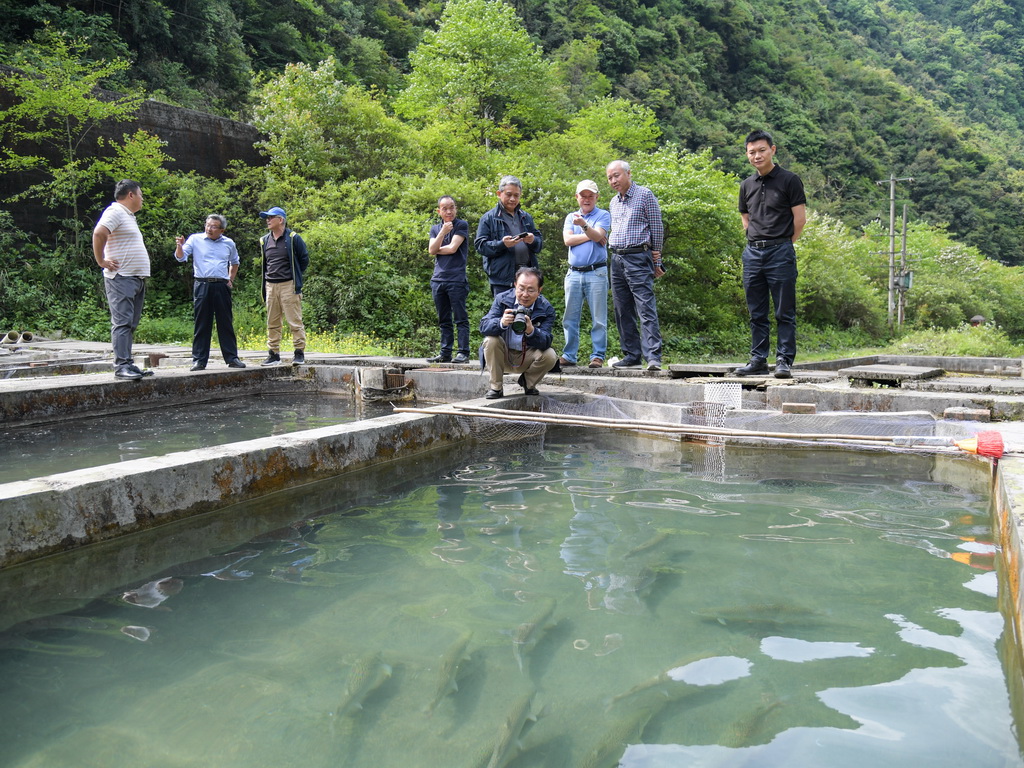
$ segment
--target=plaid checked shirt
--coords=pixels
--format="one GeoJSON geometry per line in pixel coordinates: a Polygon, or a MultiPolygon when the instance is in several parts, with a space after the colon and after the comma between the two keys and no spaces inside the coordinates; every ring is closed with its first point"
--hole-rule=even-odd
{"type": "Polygon", "coordinates": [[[638,185],[634,182],[624,195],[613,195],[610,201],[611,231],[608,244],[609,248],[626,248],[650,245],[652,251],[662,252],[664,238],[664,231],[660,207],[656,198],[649,188],[638,185]]]}

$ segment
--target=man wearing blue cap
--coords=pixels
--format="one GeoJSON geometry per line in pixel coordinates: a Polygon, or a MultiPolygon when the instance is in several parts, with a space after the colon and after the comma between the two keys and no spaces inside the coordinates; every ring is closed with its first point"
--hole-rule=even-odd
{"type": "Polygon", "coordinates": [[[280,346],[282,334],[282,316],[291,330],[294,350],[293,365],[303,364],[306,342],[301,309],[301,295],[304,270],[308,267],[309,259],[307,247],[301,237],[286,226],[286,211],[279,207],[273,207],[259,214],[266,222],[268,233],[260,239],[263,268],[263,294],[267,310],[268,356],[262,363],[263,367],[280,364],[280,346]]]}

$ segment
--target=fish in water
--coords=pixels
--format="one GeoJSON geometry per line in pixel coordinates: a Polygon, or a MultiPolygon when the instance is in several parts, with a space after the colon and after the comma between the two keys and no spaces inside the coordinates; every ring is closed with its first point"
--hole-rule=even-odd
{"type": "Polygon", "coordinates": [[[504,768],[518,753],[521,748],[520,737],[528,720],[536,721],[537,717],[532,710],[534,694],[532,691],[519,698],[510,710],[498,731],[497,739],[486,768],[504,768]]]}
{"type": "Polygon", "coordinates": [[[761,705],[747,715],[731,724],[724,735],[719,738],[719,742],[724,746],[735,748],[749,747],[759,743],[766,743],[774,736],[774,732],[764,726],[766,721],[774,710],[783,705],[779,699],[767,700],[763,699],[761,705]]]}
{"type": "Polygon", "coordinates": [[[682,686],[685,684],[678,683],[671,673],[694,662],[714,656],[715,652],[705,651],[692,654],[680,660],[669,668],[654,676],[634,686],[626,692],[618,694],[608,700],[607,708],[609,711],[615,703],[642,693],[646,691],[657,691],[666,699],[672,698],[664,687],[671,683],[676,686],[682,686]]]}
{"type": "Polygon", "coordinates": [[[557,602],[552,598],[547,598],[539,612],[530,620],[519,625],[513,635],[513,653],[520,671],[524,670],[523,654],[534,647],[545,630],[555,625],[551,620],[557,602]]]}
{"type": "Polygon", "coordinates": [[[575,768],[614,768],[620,764],[620,760],[628,744],[639,742],[646,726],[656,712],[652,706],[629,711],[628,715],[604,730],[601,740],[576,763],[575,768]]]}
{"type": "Polygon", "coordinates": [[[628,559],[632,557],[655,547],[664,541],[669,538],[669,532],[665,531],[661,531],[649,539],[635,546],[625,553],[622,559],[628,559]]]}
{"type": "Polygon", "coordinates": [[[148,608],[155,608],[172,596],[180,593],[183,587],[183,580],[172,577],[168,577],[149,582],[135,589],[123,593],[122,600],[130,604],[148,608]]]}
{"type": "Polygon", "coordinates": [[[461,665],[468,657],[466,650],[472,637],[472,632],[465,632],[450,646],[441,658],[439,668],[438,683],[434,698],[425,711],[430,716],[439,703],[450,693],[456,692],[458,688],[457,679],[461,665]]]}
{"type": "Polygon", "coordinates": [[[730,629],[761,635],[765,635],[794,628],[820,625],[825,617],[821,612],[789,604],[754,604],[745,606],[715,608],[694,613],[708,622],[716,622],[730,629]]]}
{"type": "Polygon", "coordinates": [[[362,709],[363,703],[368,696],[390,678],[392,671],[391,667],[384,663],[379,652],[375,652],[360,659],[353,666],[346,684],[345,692],[335,714],[339,717],[356,714],[362,709]]]}

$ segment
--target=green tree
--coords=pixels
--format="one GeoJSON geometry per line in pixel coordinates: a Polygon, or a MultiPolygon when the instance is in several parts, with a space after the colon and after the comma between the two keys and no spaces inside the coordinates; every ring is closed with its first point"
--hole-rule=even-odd
{"type": "Polygon", "coordinates": [[[80,213],[82,197],[94,191],[107,162],[96,150],[95,128],[103,121],[130,119],[143,99],[140,94],[102,98],[96,88],[104,80],[126,70],[130,65],[126,60],[92,61],[85,58],[86,42],[68,37],[47,25],[40,32],[36,43],[23,47],[13,58],[19,73],[0,76],[0,85],[14,95],[14,105],[0,114],[0,170],[15,172],[31,171],[43,176],[43,180],[32,185],[11,200],[38,198],[50,209],[70,208],[69,221],[74,247],[81,248],[84,227],[80,213]],[[39,151],[33,151],[33,145],[50,148],[59,159],[55,164],[39,151]]]}
{"type": "Polygon", "coordinates": [[[259,146],[272,159],[266,173],[269,183],[268,195],[285,194],[290,197],[310,185],[373,177],[388,169],[408,167],[414,160],[407,127],[388,115],[374,95],[357,86],[347,85],[337,77],[337,61],[328,57],[315,69],[305,64],[289,64],[282,74],[270,80],[258,93],[254,124],[268,136],[259,146]]]}
{"type": "Polygon", "coordinates": [[[552,68],[527,33],[513,8],[502,0],[451,0],[445,7],[438,30],[426,32],[423,40],[410,56],[411,71],[407,87],[396,100],[395,109],[404,116],[425,121],[438,120],[451,124],[489,148],[492,144],[509,145],[521,136],[552,128],[557,117],[554,98],[552,68]]]}

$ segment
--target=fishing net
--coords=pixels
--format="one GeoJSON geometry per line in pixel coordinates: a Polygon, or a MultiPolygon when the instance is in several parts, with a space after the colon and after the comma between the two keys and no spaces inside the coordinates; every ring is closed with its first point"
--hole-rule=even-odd
{"type": "MultiPolygon", "coordinates": [[[[737,398],[735,391],[706,392],[704,396],[713,395],[727,402],[708,400],[665,405],[659,416],[650,414],[652,404],[607,397],[575,402],[545,397],[529,403],[537,408],[528,412],[454,405],[457,417],[477,439],[486,442],[521,440],[542,435],[550,425],[622,429],[671,435],[720,447],[731,441],[753,441],[763,444],[773,443],[827,445],[883,450],[926,450],[955,453],[966,452],[998,459],[1005,452],[1001,434],[975,422],[937,420],[929,412],[885,413],[834,412],[818,414],[799,414],[770,411],[738,410],[733,404],[737,398]]],[[[701,470],[710,477],[718,475],[723,462],[721,451],[705,453],[708,465],[701,470]]]]}

